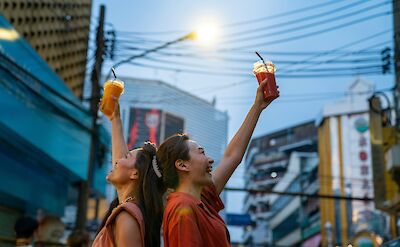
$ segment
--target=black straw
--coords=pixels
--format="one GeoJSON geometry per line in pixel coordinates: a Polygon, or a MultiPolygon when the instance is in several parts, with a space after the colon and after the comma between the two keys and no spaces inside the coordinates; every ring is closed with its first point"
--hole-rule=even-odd
{"type": "Polygon", "coordinates": [[[113,67],[111,69],[115,79],[117,79],[115,71],[113,67]]]}
{"type": "Polygon", "coordinates": [[[261,55],[257,52],[255,52],[257,56],[261,59],[265,66],[266,66],[266,64],[264,60],[261,55]]]}

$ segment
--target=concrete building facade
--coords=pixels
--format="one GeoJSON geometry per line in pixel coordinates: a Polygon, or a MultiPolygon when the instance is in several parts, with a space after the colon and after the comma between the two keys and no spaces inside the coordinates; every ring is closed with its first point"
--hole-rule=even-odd
{"type": "Polygon", "coordinates": [[[0,0],[0,14],[4,16],[14,27],[17,31],[48,64],[73,92],[78,98],[82,97],[85,72],[87,60],[88,41],[89,37],[92,0],[7,0],[0,0]]]}

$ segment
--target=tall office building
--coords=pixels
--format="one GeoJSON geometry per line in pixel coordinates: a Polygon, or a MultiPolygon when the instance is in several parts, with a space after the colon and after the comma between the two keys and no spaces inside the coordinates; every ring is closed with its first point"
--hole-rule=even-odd
{"type": "Polygon", "coordinates": [[[83,84],[86,65],[92,2],[91,0],[0,0],[0,12],[28,42],[50,66],[66,83],[76,96],[82,98],[83,84]]]}

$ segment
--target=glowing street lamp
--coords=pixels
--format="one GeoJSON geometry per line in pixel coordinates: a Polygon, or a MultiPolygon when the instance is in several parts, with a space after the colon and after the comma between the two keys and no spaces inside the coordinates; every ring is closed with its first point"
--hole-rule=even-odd
{"type": "MultiPolygon", "coordinates": [[[[171,45],[182,42],[188,40],[196,40],[202,44],[209,45],[214,42],[217,35],[217,28],[210,23],[201,25],[196,31],[191,32],[184,36],[172,41],[167,42],[161,45],[151,49],[143,51],[141,54],[133,55],[125,59],[118,62],[111,67],[115,69],[123,64],[128,63],[135,59],[143,57],[151,53],[153,53],[165,48],[171,45]]],[[[111,68],[108,73],[106,78],[109,78],[111,74],[111,68]]]]}
{"type": "Polygon", "coordinates": [[[199,25],[195,33],[194,31],[195,37],[195,38],[200,44],[205,45],[210,45],[215,42],[216,39],[218,34],[216,25],[210,22],[206,22],[206,23],[199,25]]]}

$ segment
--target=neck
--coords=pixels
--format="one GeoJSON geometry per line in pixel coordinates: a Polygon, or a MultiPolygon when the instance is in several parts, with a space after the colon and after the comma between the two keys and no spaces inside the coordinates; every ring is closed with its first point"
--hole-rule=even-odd
{"type": "Polygon", "coordinates": [[[188,182],[182,181],[178,186],[175,191],[180,192],[187,193],[191,195],[200,200],[201,200],[201,193],[203,186],[196,185],[192,183],[188,182]]]}
{"type": "Polygon", "coordinates": [[[120,204],[126,202],[130,198],[137,199],[135,194],[132,188],[131,187],[133,186],[128,186],[130,187],[123,187],[117,188],[117,190],[118,200],[120,204]]]}

